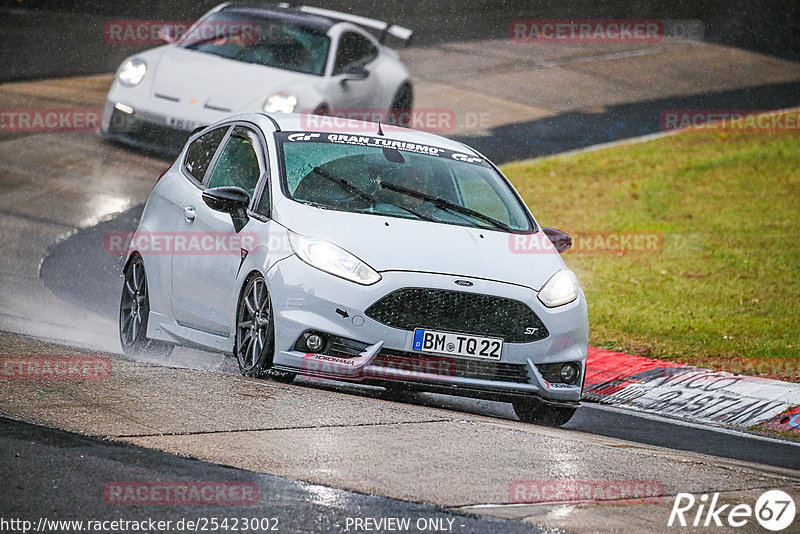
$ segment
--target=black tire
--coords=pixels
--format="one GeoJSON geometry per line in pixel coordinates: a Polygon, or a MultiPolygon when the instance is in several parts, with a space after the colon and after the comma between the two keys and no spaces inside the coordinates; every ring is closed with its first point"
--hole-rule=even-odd
{"type": "Polygon", "coordinates": [[[577,408],[567,407],[550,406],[536,399],[514,399],[512,403],[514,410],[520,420],[527,423],[537,424],[547,426],[561,426],[567,423],[573,416],[577,408]]]}
{"type": "Polygon", "coordinates": [[[146,337],[150,309],[149,304],[149,295],[145,270],[143,261],[140,256],[134,256],[125,267],[122,293],[120,302],[119,329],[120,342],[124,353],[131,356],[138,356],[144,354],[159,356],[168,356],[172,351],[174,345],[150,339],[146,337]]]}
{"type": "Polygon", "coordinates": [[[246,282],[241,292],[237,306],[234,355],[237,359],[241,375],[252,377],[264,377],[272,364],[274,352],[274,325],[271,302],[265,279],[259,274],[253,274],[246,282]]]}
{"type": "Polygon", "coordinates": [[[395,95],[390,108],[389,116],[386,123],[404,127],[409,127],[411,123],[411,113],[413,105],[413,90],[410,84],[406,83],[400,87],[395,95]]]}

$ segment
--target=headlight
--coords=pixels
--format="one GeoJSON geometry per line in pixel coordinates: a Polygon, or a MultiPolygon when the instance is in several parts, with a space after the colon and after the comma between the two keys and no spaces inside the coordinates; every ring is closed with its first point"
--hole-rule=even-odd
{"type": "Polygon", "coordinates": [[[341,248],[327,241],[321,239],[302,236],[293,232],[289,231],[289,241],[293,250],[301,260],[312,266],[328,273],[362,285],[372,285],[381,279],[380,275],[368,265],[353,255],[341,248]]]}
{"type": "Polygon", "coordinates": [[[121,84],[128,87],[132,87],[138,85],[145,76],[147,69],[146,63],[139,59],[127,60],[119,71],[118,78],[121,84]]]}
{"type": "Polygon", "coordinates": [[[291,93],[281,92],[282,93],[275,94],[267,98],[263,105],[263,112],[292,113],[297,105],[298,101],[297,97],[291,93]]]}
{"type": "Polygon", "coordinates": [[[577,298],[579,291],[579,286],[577,278],[572,271],[565,269],[559,271],[547,281],[539,293],[538,298],[544,305],[551,308],[563,305],[572,302],[577,298]]]}

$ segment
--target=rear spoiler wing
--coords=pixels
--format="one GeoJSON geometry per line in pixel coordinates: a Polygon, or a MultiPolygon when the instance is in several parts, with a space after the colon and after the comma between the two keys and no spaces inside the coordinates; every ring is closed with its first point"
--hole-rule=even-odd
{"type": "MultiPolygon", "coordinates": [[[[341,21],[348,22],[361,26],[374,29],[380,32],[379,42],[384,43],[386,37],[390,35],[403,41],[403,45],[407,45],[413,36],[413,32],[411,29],[370,18],[349,14],[327,9],[308,6],[299,6],[295,8],[306,13],[318,15],[341,21]]],[[[287,8],[292,7],[287,3],[280,3],[279,7],[287,8]]]]}

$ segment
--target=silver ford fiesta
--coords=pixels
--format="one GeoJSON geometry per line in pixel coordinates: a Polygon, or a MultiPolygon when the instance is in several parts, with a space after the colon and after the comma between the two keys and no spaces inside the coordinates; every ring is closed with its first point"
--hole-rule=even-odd
{"type": "Polygon", "coordinates": [[[509,401],[522,421],[559,425],[567,422],[580,404],[589,338],[586,301],[574,274],[566,267],[559,253],[570,247],[570,237],[558,230],[540,227],[510,183],[490,161],[463,144],[431,134],[367,122],[340,120],[325,125],[302,114],[256,114],[234,116],[193,134],[174,164],[158,181],[147,202],[136,232],[126,237],[124,249],[128,251],[120,309],[120,336],[123,349],[130,354],[152,351],[168,353],[176,343],[234,354],[243,375],[291,380],[298,374],[384,386],[509,401]]]}

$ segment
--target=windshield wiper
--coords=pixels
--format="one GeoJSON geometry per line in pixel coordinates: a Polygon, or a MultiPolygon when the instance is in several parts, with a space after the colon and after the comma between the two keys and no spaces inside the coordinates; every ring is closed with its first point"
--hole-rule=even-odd
{"type": "Polygon", "coordinates": [[[334,182],[340,184],[353,191],[357,194],[373,202],[387,204],[401,209],[422,219],[435,222],[436,219],[417,210],[388,202],[360,188],[349,181],[333,174],[319,167],[314,167],[312,171],[334,182]]]}
{"type": "Polygon", "coordinates": [[[431,202],[438,208],[447,211],[452,211],[478,218],[491,224],[495,227],[512,233],[513,229],[509,225],[482,213],[454,203],[448,200],[388,182],[380,181],[379,187],[384,188],[431,202]]]}

